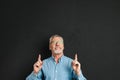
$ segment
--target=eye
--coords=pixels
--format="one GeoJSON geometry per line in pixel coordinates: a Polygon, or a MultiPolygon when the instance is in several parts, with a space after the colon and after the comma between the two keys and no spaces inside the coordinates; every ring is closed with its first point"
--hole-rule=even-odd
{"type": "Polygon", "coordinates": [[[51,44],[57,44],[55,43],[63,44],[63,41],[51,41],[51,44]]]}
{"type": "Polygon", "coordinates": [[[51,44],[55,44],[56,42],[55,41],[51,41],[51,44]]]}

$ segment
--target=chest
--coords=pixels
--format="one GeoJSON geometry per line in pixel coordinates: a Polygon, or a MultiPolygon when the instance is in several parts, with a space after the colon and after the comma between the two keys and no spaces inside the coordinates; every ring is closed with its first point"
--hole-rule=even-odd
{"type": "Polygon", "coordinates": [[[45,65],[43,72],[46,79],[47,80],[70,80],[72,76],[72,71],[71,64],[65,63],[57,63],[59,64],[53,63],[48,64],[50,63],[48,63],[46,67],[45,65]]]}

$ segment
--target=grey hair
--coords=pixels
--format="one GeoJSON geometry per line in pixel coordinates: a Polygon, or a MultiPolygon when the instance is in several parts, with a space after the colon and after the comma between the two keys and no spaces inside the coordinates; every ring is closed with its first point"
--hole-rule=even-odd
{"type": "Polygon", "coordinates": [[[50,44],[53,38],[56,37],[60,37],[62,40],[64,44],[64,42],[63,37],[57,34],[53,35],[52,35],[49,40],[49,44],[50,44]]]}

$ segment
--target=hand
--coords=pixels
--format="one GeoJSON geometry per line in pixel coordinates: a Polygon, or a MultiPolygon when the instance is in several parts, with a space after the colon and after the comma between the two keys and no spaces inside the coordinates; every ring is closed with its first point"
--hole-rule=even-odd
{"type": "Polygon", "coordinates": [[[36,74],[37,74],[42,67],[43,62],[41,60],[41,55],[39,54],[38,60],[33,66],[35,75],[36,74]]]}
{"type": "Polygon", "coordinates": [[[75,58],[72,62],[72,67],[76,74],[79,75],[80,75],[81,64],[78,62],[77,54],[75,54],[75,58]]]}

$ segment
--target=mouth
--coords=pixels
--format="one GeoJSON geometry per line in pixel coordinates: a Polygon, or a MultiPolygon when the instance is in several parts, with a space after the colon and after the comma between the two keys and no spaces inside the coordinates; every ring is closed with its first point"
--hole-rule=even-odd
{"type": "Polygon", "coordinates": [[[61,47],[55,47],[55,49],[59,49],[61,47]]]}
{"type": "Polygon", "coordinates": [[[62,52],[62,50],[61,49],[57,49],[53,51],[55,52],[54,53],[58,54],[62,52]]]}

